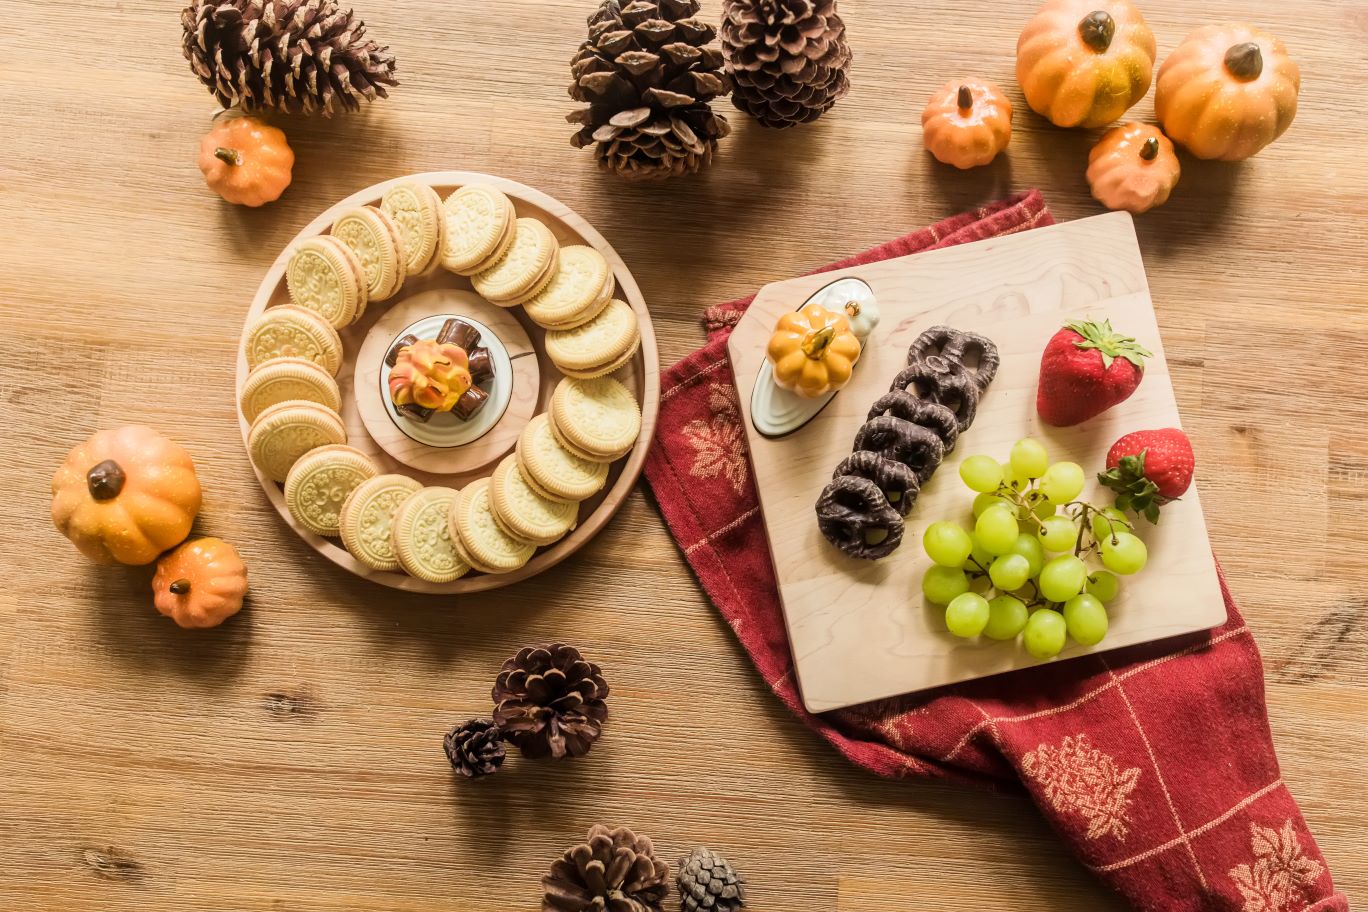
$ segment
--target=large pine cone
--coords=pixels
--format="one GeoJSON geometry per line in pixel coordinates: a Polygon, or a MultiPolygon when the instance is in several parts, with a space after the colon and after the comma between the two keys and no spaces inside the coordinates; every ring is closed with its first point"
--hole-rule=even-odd
{"type": "Polygon", "coordinates": [[[754,117],[764,126],[783,128],[815,120],[849,91],[848,70],[852,57],[835,0],[724,0],[721,36],[727,72],[733,83],[732,101],[737,108],[754,117]]]}
{"type": "Polygon", "coordinates": [[[387,97],[387,86],[397,86],[395,57],[385,48],[366,38],[366,25],[350,10],[340,10],[336,0],[195,0],[182,12],[183,52],[193,71],[225,108],[240,107],[247,111],[272,110],[330,115],[339,110],[358,110],[363,101],[387,97]]]}
{"type": "Polygon", "coordinates": [[[494,721],[502,729],[505,739],[518,747],[524,756],[532,759],[578,757],[586,754],[600,735],[607,712],[605,699],[610,692],[598,666],[583,659],[577,649],[564,644],[554,644],[546,647],[527,647],[504,663],[492,691],[495,704],[494,721]]]}
{"type": "Polygon", "coordinates": [[[679,863],[678,885],[681,896],[681,912],[735,912],[745,906],[744,880],[723,856],[705,847],[698,847],[679,863]]]}
{"type": "Polygon", "coordinates": [[[570,97],[589,105],[566,116],[569,122],[582,125],[571,141],[578,149],[592,144],[601,168],[629,179],[652,179],[695,173],[711,162],[719,138],[730,132],[726,119],[712,110],[710,100],[728,91],[719,48],[711,46],[717,31],[694,16],[700,8],[698,0],[606,0],[588,20],[590,34],[571,62],[570,97]]]}
{"type": "Polygon", "coordinates": [[[588,842],[569,849],[553,865],[542,881],[544,891],[543,912],[660,912],[662,902],[668,890],[669,865],[656,856],[650,838],[636,836],[631,830],[621,827],[612,830],[602,825],[595,825],[588,833],[588,842]]]}

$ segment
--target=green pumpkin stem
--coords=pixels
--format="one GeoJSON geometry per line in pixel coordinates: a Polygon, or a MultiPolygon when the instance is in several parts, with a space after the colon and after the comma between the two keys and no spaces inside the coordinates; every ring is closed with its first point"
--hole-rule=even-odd
{"type": "Polygon", "coordinates": [[[1079,33],[1082,40],[1087,46],[1100,55],[1108,50],[1115,34],[1116,24],[1112,16],[1104,10],[1097,10],[1090,13],[1081,20],[1079,26],[1079,33]]]}
{"type": "Polygon", "coordinates": [[[960,111],[967,111],[973,108],[973,95],[969,85],[961,85],[958,90],[957,97],[957,105],[960,111]]]}
{"type": "Polygon", "coordinates": [[[1252,81],[1261,75],[1263,67],[1263,61],[1260,46],[1254,42],[1246,42],[1229,47],[1224,58],[1224,62],[1227,69],[1234,77],[1243,81],[1252,81]]]}
{"type": "Polygon", "coordinates": [[[1157,137],[1149,137],[1142,145],[1138,156],[1145,161],[1152,161],[1157,157],[1160,147],[1159,142],[1157,137]]]}
{"type": "Polygon", "coordinates": [[[126,474],[118,463],[111,459],[101,462],[89,470],[86,477],[89,493],[95,501],[106,501],[111,500],[119,496],[127,480],[126,474]]]}
{"type": "Polygon", "coordinates": [[[241,153],[237,150],[224,147],[217,147],[214,153],[215,157],[231,166],[241,166],[243,162],[241,153]]]}
{"type": "Polygon", "coordinates": [[[189,580],[182,578],[172,582],[169,587],[169,591],[176,595],[187,595],[191,590],[191,584],[189,580]]]}

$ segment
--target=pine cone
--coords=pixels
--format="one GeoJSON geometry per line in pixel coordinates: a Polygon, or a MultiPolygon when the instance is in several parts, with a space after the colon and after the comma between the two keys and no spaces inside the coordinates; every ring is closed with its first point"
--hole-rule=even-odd
{"type": "Polygon", "coordinates": [[[542,881],[544,891],[543,912],[658,912],[668,889],[669,865],[656,856],[650,838],[636,836],[631,830],[621,827],[610,830],[602,825],[595,825],[588,833],[588,842],[569,849],[553,865],[542,881]]]}
{"type": "Polygon", "coordinates": [[[359,110],[361,101],[387,97],[386,86],[396,86],[394,55],[365,36],[366,26],[351,10],[342,11],[335,0],[194,0],[182,11],[183,52],[194,73],[226,109],[237,106],[249,111],[272,109],[293,113],[321,113],[327,117],[339,110],[359,110]]]}
{"type": "Polygon", "coordinates": [[[745,906],[744,879],[740,877],[724,857],[704,847],[698,847],[679,863],[678,885],[681,896],[681,912],[733,912],[745,906]]]}
{"type": "Polygon", "coordinates": [[[815,120],[849,91],[848,69],[852,58],[841,17],[837,14],[835,0],[724,0],[721,38],[727,73],[733,84],[732,101],[737,108],[754,117],[764,126],[782,128],[815,120]]]}
{"type": "Polygon", "coordinates": [[[446,755],[454,769],[469,778],[477,778],[497,772],[505,760],[506,754],[501,731],[491,720],[473,719],[452,729],[444,738],[443,745],[446,755]]]}
{"type": "Polygon", "coordinates": [[[524,756],[532,759],[576,757],[585,755],[600,735],[607,712],[605,699],[610,692],[598,666],[584,660],[578,650],[565,644],[554,644],[546,647],[527,647],[504,663],[492,691],[495,704],[494,721],[503,731],[504,738],[520,748],[524,756]]]}
{"type": "Polygon", "coordinates": [[[653,179],[695,173],[711,162],[718,140],[730,132],[726,119],[712,110],[710,100],[728,92],[720,50],[712,45],[716,29],[694,17],[700,8],[698,0],[606,0],[588,20],[590,34],[571,62],[570,97],[589,105],[566,116],[569,122],[583,125],[571,140],[577,149],[593,144],[601,168],[629,179],[653,179]]]}

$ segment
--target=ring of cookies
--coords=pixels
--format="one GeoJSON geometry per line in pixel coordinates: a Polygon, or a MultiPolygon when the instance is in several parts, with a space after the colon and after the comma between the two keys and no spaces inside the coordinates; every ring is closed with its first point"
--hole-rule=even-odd
{"type": "MultiPolygon", "coordinates": [[[[430,584],[450,584],[470,574],[505,575],[522,569],[542,549],[556,544],[583,521],[581,506],[605,489],[614,464],[634,451],[643,431],[643,412],[636,393],[612,374],[632,364],[643,344],[637,309],[615,296],[617,281],[603,253],[589,244],[562,245],[543,220],[516,212],[512,199],[491,183],[465,183],[445,198],[421,179],[391,183],[378,204],[345,208],[324,233],[302,238],[289,248],[283,277],[289,300],[260,310],[244,330],[239,402],[249,455],[264,483],[279,485],[287,513],[299,530],[339,542],[356,564],[378,574],[401,573],[430,584]],[[487,474],[456,488],[394,471],[350,442],[343,407],[346,389],[337,379],[346,359],[342,335],[378,303],[390,302],[413,277],[433,278],[443,271],[464,277],[483,301],[504,309],[521,308],[523,317],[542,331],[542,353],[562,376],[540,396],[545,410],[507,431],[510,448],[487,474]]],[[[386,346],[381,384],[396,423],[471,422],[485,407],[494,384],[514,382],[501,374],[488,348],[499,343],[457,313],[428,338],[402,334],[386,346]]],[[[367,445],[385,451],[384,440],[367,440],[367,445]]]]}

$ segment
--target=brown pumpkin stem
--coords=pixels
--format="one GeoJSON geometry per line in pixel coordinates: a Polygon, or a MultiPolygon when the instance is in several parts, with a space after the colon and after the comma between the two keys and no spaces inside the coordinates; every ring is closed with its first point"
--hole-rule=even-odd
{"type": "Polygon", "coordinates": [[[958,90],[957,99],[957,106],[962,111],[969,111],[973,106],[973,95],[969,85],[961,85],[958,90]]]}
{"type": "Polygon", "coordinates": [[[1107,51],[1113,39],[1116,28],[1116,23],[1112,16],[1104,10],[1097,10],[1090,13],[1081,20],[1079,26],[1079,33],[1081,38],[1086,45],[1099,54],[1107,51]]]}
{"type": "Polygon", "coordinates": [[[829,324],[807,334],[801,345],[802,350],[807,357],[813,360],[819,360],[823,358],[828,347],[835,337],[835,327],[829,324]]]}
{"type": "Polygon", "coordinates": [[[1260,77],[1263,67],[1263,63],[1261,50],[1258,44],[1253,42],[1246,42],[1229,47],[1224,58],[1225,66],[1232,75],[1243,81],[1251,81],[1260,77]]]}
{"type": "Polygon", "coordinates": [[[223,147],[218,147],[214,152],[215,157],[231,166],[241,166],[243,162],[242,157],[240,152],[234,149],[223,147]]]}
{"type": "Polygon", "coordinates": [[[89,470],[86,477],[89,493],[97,501],[105,501],[114,499],[120,494],[127,480],[126,472],[113,460],[105,460],[89,470]]]}
{"type": "Polygon", "coordinates": [[[1160,147],[1157,137],[1149,137],[1142,145],[1138,154],[1142,160],[1151,161],[1157,157],[1160,147]]]}
{"type": "Polygon", "coordinates": [[[171,583],[169,587],[170,592],[177,595],[187,595],[191,590],[191,584],[190,580],[182,578],[171,583]]]}

